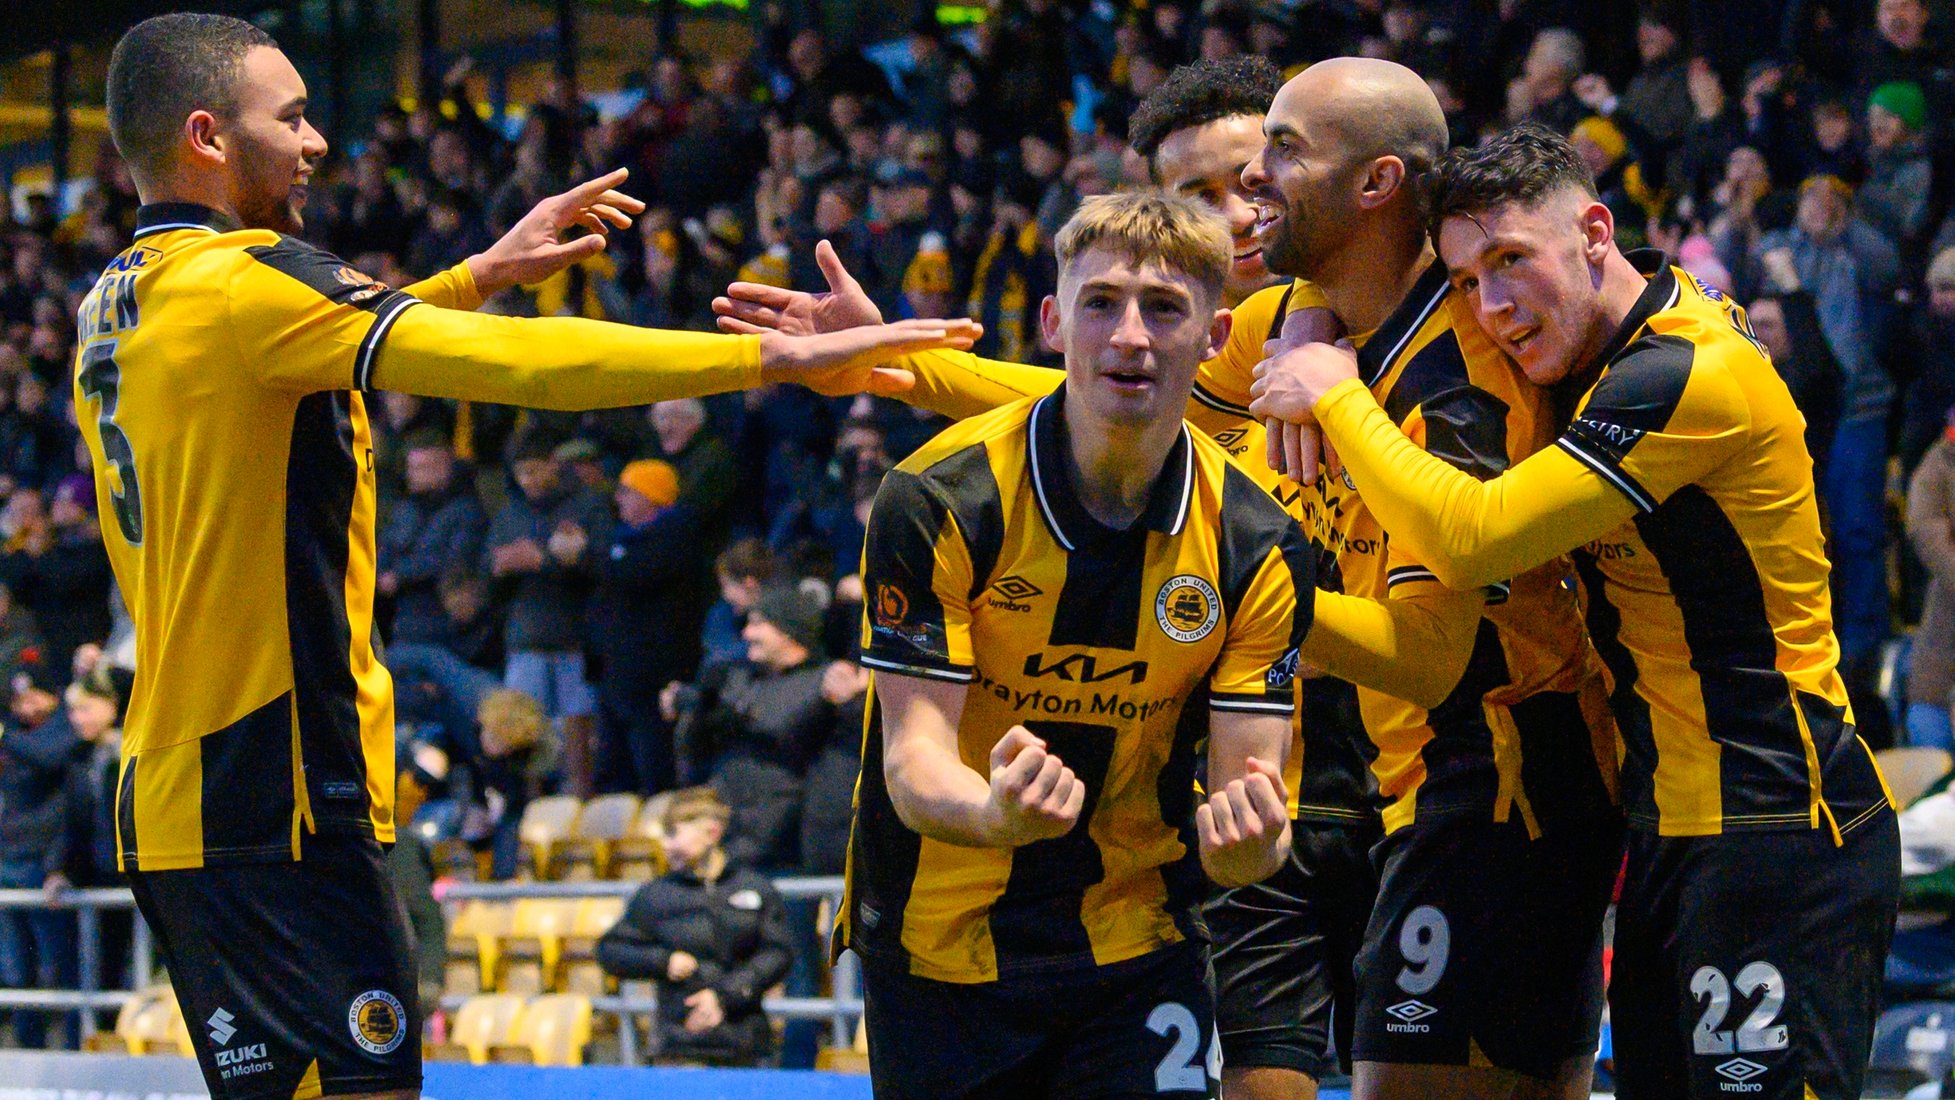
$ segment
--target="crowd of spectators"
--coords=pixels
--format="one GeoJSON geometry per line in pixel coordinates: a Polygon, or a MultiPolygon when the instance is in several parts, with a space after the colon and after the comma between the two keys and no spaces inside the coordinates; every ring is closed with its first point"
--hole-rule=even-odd
{"type": "MultiPolygon", "coordinates": [[[[712,297],[735,279],[820,288],[813,244],[824,237],[888,316],[974,316],[986,325],[981,354],[1038,363],[1037,304],[1055,285],[1050,239],[1083,195],[1145,182],[1145,167],[1125,148],[1127,116],[1181,62],[1257,51],[1288,67],[1343,53],[1396,58],[1428,78],[1460,143],[1525,119],[1572,134],[1627,240],[1663,247],[1705,282],[1739,299],[1801,404],[1829,523],[1839,634],[1869,740],[1950,744],[1947,691],[1955,676],[1953,585],[1955,344],[1955,20],[1924,0],[1748,0],[1711,13],[1661,3],[1630,9],[1555,0],[995,0],[984,22],[954,33],[931,23],[855,48],[763,6],[748,56],[652,56],[602,112],[561,84],[508,118],[487,119],[471,62],[449,68],[440,94],[339,134],[306,215],[307,235],[392,286],[431,274],[483,248],[540,199],[620,164],[649,210],[602,253],[539,285],[504,292],[484,308],[709,329],[712,297]],[[1906,721],[1892,734],[1874,687],[1885,644],[1917,618],[1924,593],[1931,611],[1914,643],[1906,721]],[[1892,504],[1913,476],[1906,537],[1892,504]]],[[[378,621],[399,686],[401,758],[427,796],[422,825],[490,851],[496,875],[516,870],[515,823],[527,801],[543,793],[717,789],[709,859],[770,873],[839,870],[861,737],[866,674],[851,660],[863,592],[856,572],[866,512],[882,474],[942,425],[886,399],[833,399],[777,388],[579,415],[380,395],[372,399],[380,487],[378,621]]],[[[0,751],[0,886],[51,889],[113,881],[114,716],[129,688],[132,640],[99,539],[86,449],[78,445],[69,387],[76,304],[106,261],[127,244],[137,203],[129,178],[106,147],[86,197],[66,212],[37,195],[0,230],[0,680],[12,695],[0,751]]],[[[72,983],[74,921],[53,912],[0,911],[0,986],[72,983]]],[[[685,984],[667,948],[613,945],[620,966],[685,984]]],[[[16,1040],[42,1043],[46,1021],[30,1013],[14,1019],[16,1040]]]]}

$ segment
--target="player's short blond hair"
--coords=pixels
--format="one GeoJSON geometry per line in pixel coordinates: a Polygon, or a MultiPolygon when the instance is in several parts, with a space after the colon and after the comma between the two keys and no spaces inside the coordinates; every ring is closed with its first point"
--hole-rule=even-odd
{"type": "Polygon", "coordinates": [[[1156,190],[1141,190],[1088,197],[1057,234],[1055,247],[1062,279],[1078,257],[1097,247],[1121,253],[1138,264],[1156,262],[1195,279],[1213,301],[1220,299],[1233,259],[1232,235],[1222,216],[1191,199],[1156,190]]]}

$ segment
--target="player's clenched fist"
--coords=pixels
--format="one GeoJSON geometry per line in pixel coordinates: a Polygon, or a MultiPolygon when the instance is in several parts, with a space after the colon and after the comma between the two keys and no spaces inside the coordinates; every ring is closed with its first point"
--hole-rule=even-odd
{"type": "Polygon", "coordinates": [[[1290,846],[1287,791],[1278,767],[1251,756],[1246,763],[1248,774],[1211,793],[1207,801],[1195,809],[1201,861],[1210,878],[1219,886],[1230,888],[1260,881],[1278,869],[1290,846]]]}
{"type": "Polygon", "coordinates": [[[1047,750],[1045,743],[1021,726],[1014,726],[993,748],[990,755],[990,784],[994,834],[1006,845],[1016,846],[1065,835],[1077,823],[1085,801],[1085,785],[1061,759],[1047,750]]]}

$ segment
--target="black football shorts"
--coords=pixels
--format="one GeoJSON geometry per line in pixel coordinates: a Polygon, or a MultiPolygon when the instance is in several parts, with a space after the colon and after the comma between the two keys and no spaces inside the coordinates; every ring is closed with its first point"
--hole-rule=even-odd
{"type": "Polygon", "coordinates": [[[1622,823],[1611,811],[1582,828],[1562,826],[1533,839],[1517,812],[1508,822],[1495,823],[1476,811],[1422,816],[1385,837],[1375,852],[1381,875],[1379,893],[1357,966],[1358,990],[1353,1059],[1381,1064],[1493,1065],[1547,1081],[1570,1059],[1596,1051],[1603,998],[1601,956],[1603,922],[1622,857],[1622,823]]]}
{"type": "Polygon", "coordinates": [[[129,878],[139,909],[155,934],[213,1100],[273,1097],[307,1100],[312,1097],[419,1088],[422,1078],[416,975],[408,926],[384,867],[383,849],[370,838],[308,837],[301,862],[256,863],[130,873],[129,878]]]}
{"type": "Polygon", "coordinates": [[[1190,941],[1087,971],[966,984],[935,981],[872,962],[864,964],[867,1036],[874,1095],[880,1100],[1129,1100],[1142,1097],[1216,1097],[1219,1087],[1219,1050],[1215,1038],[1206,945],[1190,941]]]}
{"type": "Polygon", "coordinates": [[[1900,852],[1896,815],[1883,806],[1846,830],[1838,847],[1829,828],[1669,838],[1632,830],[1622,897],[1618,908],[1610,1002],[1618,1095],[1625,1100],[1701,1100],[1740,1097],[1762,1100],[1845,1100],[1860,1097],[1898,903],[1900,852]]]}
{"type": "Polygon", "coordinates": [[[1217,994],[1216,1016],[1225,1066],[1291,1068],[1320,1081],[1341,1058],[1348,1071],[1355,1005],[1354,960],[1361,945],[1378,887],[1370,852],[1383,833],[1376,820],[1346,824],[1295,822],[1291,857],[1269,880],[1220,893],[1203,908],[1212,941],[1217,994]]]}

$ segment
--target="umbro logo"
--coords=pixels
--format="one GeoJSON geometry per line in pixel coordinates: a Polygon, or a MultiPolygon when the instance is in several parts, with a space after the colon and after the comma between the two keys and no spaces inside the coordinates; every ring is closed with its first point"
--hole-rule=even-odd
{"type": "Polygon", "coordinates": [[[238,1030],[233,1026],[234,1015],[220,1007],[206,1020],[211,1038],[218,1046],[227,1046],[238,1030]]]}
{"type": "Polygon", "coordinates": [[[1247,428],[1239,427],[1225,430],[1214,435],[1214,440],[1225,448],[1231,448],[1241,441],[1249,433],[1247,428]]]}
{"type": "Polygon", "coordinates": [[[1043,594],[1043,590],[1016,573],[1001,578],[990,586],[992,597],[989,601],[989,607],[999,610],[1015,612],[1030,612],[1032,606],[1024,601],[1043,594]]]}
{"type": "Polygon", "coordinates": [[[1768,1071],[1768,1067],[1743,1058],[1736,1058],[1716,1066],[1715,1073],[1734,1082],[1744,1082],[1768,1071]]]}
{"type": "Polygon", "coordinates": [[[1008,600],[1017,601],[1044,594],[1043,590],[1017,574],[1013,574],[1001,578],[991,586],[992,591],[1008,600]]]}
{"type": "Polygon", "coordinates": [[[1409,1000],[1386,1008],[1386,1013],[1406,1023],[1412,1023],[1438,1013],[1438,1009],[1417,1000],[1409,1000]]]}
{"type": "Polygon", "coordinates": [[[1431,1032],[1430,1024],[1419,1024],[1419,1020],[1439,1014],[1439,1010],[1421,1000],[1401,1000],[1396,1004],[1385,1009],[1383,1013],[1399,1021],[1394,1024],[1386,1024],[1383,1029],[1387,1032],[1406,1032],[1406,1034],[1431,1032]]]}

